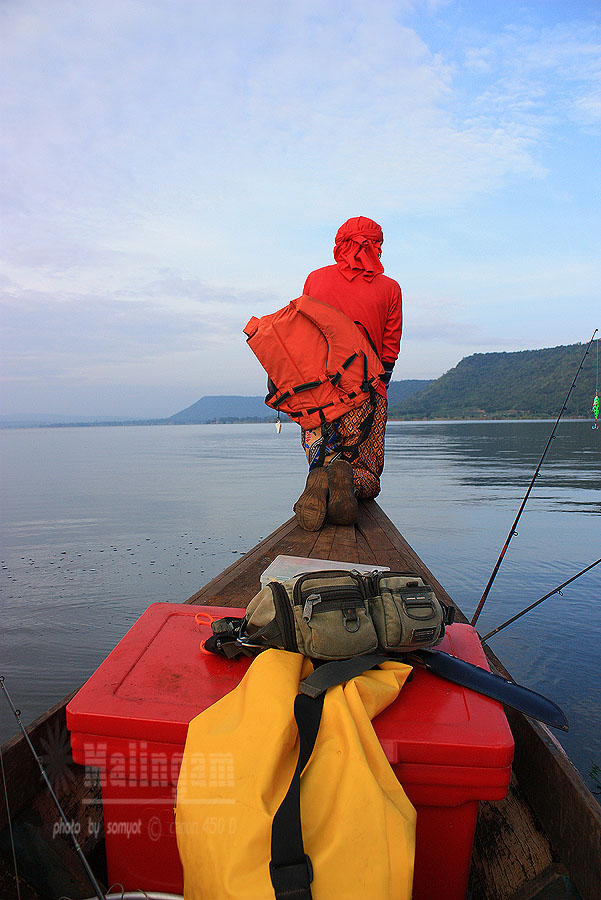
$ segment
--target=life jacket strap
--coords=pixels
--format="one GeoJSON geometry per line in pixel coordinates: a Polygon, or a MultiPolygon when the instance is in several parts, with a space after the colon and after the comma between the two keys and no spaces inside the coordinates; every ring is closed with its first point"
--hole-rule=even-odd
{"type": "Polygon", "coordinates": [[[309,884],[313,881],[313,870],[310,858],[305,854],[303,860],[297,863],[293,862],[276,867],[271,860],[269,869],[271,881],[274,888],[275,897],[282,900],[311,900],[312,896],[309,884]]]}
{"type": "Polygon", "coordinates": [[[361,386],[363,391],[369,392],[370,384],[369,374],[368,367],[368,362],[367,357],[365,353],[363,353],[363,381],[361,386]]]}

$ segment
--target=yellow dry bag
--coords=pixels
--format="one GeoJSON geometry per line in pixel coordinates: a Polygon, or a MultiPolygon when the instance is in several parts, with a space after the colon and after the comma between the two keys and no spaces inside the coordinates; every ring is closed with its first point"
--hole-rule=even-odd
{"type": "Polygon", "coordinates": [[[299,683],[313,672],[312,663],[300,654],[270,648],[258,656],[237,688],[190,722],[177,792],[176,815],[177,840],[184,871],[184,900],[272,900],[293,888],[306,876],[306,890],[288,895],[325,900],[410,900],[412,889],[416,813],[390,767],[370,721],[396,698],[412,667],[391,661],[329,689],[313,725],[317,735],[313,753],[300,736],[299,698],[313,702],[299,692],[299,683]],[[299,860],[289,811],[294,807],[294,784],[300,785],[301,850],[307,855],[299,860]],[[307,765],[302,753],[310,753],[307,765]]]}

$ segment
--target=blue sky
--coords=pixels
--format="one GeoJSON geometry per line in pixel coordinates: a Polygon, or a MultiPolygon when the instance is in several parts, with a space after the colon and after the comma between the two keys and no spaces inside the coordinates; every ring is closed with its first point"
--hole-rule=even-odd
{"type": "Polygon", "coordinates": [[[3,337],[2,413],[166,416],[209,394],[263,394],[264,372],[246,345],[242,331],[249,317],[273,311],[300,294],[308,271],[330,263],[335,230],[348,216],[365,215],[380,221],[385,233],[383,263],[403,288],[405,327],[395,379],[437,377],[469,353],[536,348],[588,340],[601,321],[600,183],[601,89],[601,10],[597,2],[350,2],[154,0],[4,0],[0,3],[2,176],[0,186],[2,224],[0,284],[3,337]]]}

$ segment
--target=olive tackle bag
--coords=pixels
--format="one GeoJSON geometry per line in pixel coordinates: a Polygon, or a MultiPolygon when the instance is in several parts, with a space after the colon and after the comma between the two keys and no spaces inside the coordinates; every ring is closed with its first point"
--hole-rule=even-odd
{"type": "Polygon", "coordinates": [[[273,581],[264,586],[250,602],[243,618],[225,617],[212,622],[212,635],[205,643],[205,649],[233,658],[243,653],[253,655],[268,647],[298,652],[313,659],[332,661],[343,660],[375,652],[385,655],[394,656],[437,645],[444,638],[445,626],[454,620],[454,608],[439,601],[433,590],[420,575],[409,572],[361,572],[342,570],[323,570],[301,574],[283,582],[273,581]]]}
{"type": "Polygon", "coordinates": [[[313,673],[313,663],[301,654],[270,648],[256,657],[238,687],[190,722],[179,779],[175,811],[177,841],[184,872],[184,900],[269,900],[286,895],[314,900],[411,900],[417,813],[398,782],[374,731],[371,720],[397,697],[412,668],[400,662],[386,662],[320,694],[320,704],[299,691],[313,673]],[[309,739],[298,710],[300,699],[310,708],[312,734],[309,739]]]}

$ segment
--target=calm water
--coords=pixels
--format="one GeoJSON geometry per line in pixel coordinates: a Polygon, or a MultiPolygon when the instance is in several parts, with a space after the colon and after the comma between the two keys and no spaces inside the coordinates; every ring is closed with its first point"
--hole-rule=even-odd
{"type": "MultiPolygon", "coordinates": [[[[27,722],[86,679],[150,602],[181,602],[290,516],[292,504],[302,489],[306,473],[296,426],[286,425],[278,437],[272,425],[75,428],[0,431],[3,473],[2,619],[0,672],[27,722]]],[[[387,456],[380,504],[468,616],[475,609],[551,430],[552,422],[391,423],[387,433],[387,456]]],[[[601,556],[601,430],[594,432],[588,422],[562,422],[478,625],[483,634],[601,556]]],[[[590,769],[601,764],[601,687],[599,657],[601,634],[601,565],[490,642],[516,679],[556,700],[567,713],[572,730],[560,739],[591,786],[590,769]]],[[[16,732],[5,701],[0,697],[0,738],[16,732]]]]}

